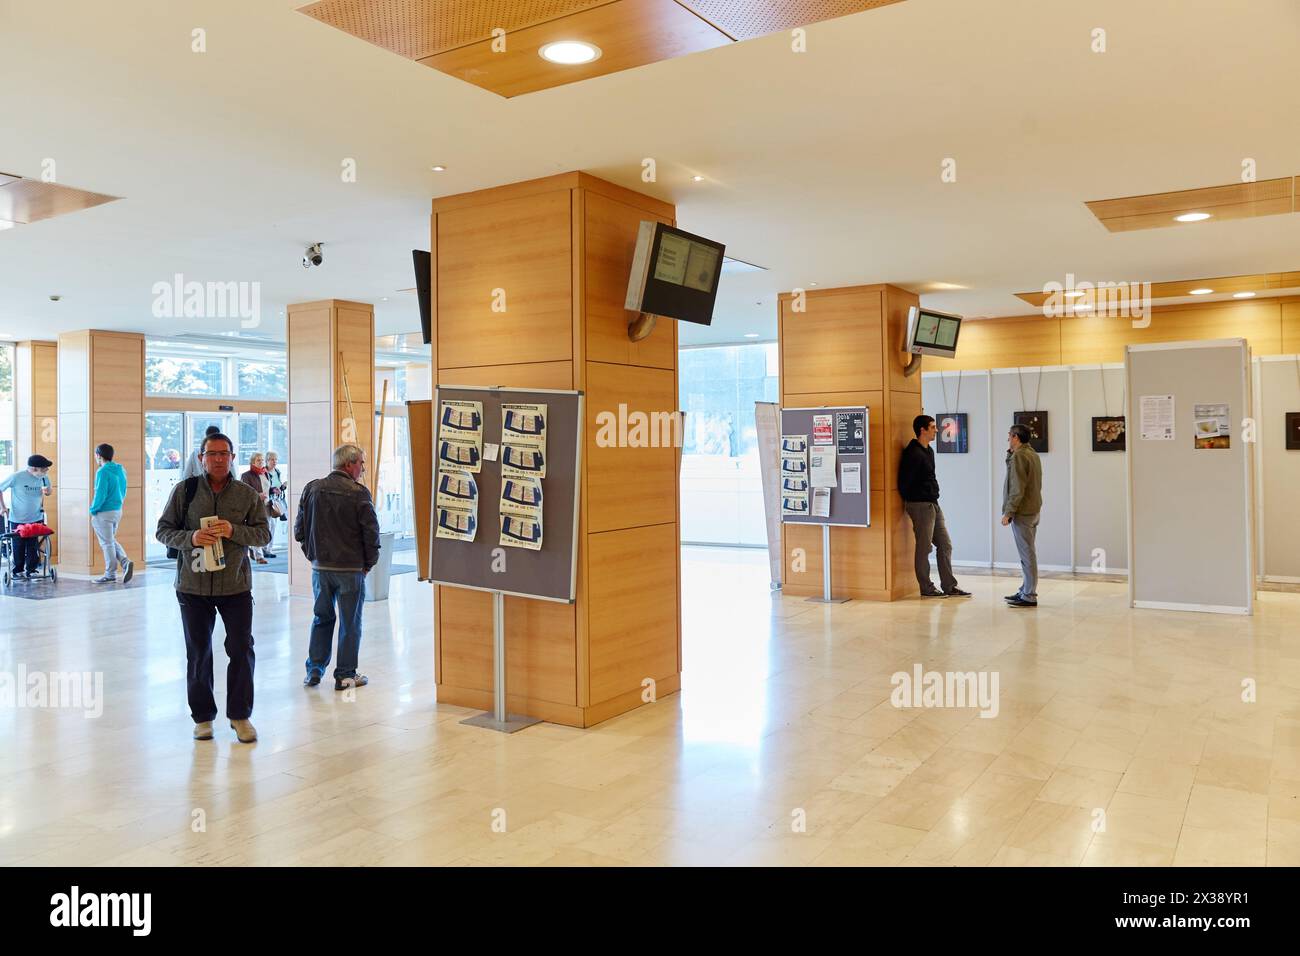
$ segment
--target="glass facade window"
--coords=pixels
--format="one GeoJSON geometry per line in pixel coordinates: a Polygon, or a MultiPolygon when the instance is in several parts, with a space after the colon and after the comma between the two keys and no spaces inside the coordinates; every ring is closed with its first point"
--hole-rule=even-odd
{"type": "Polygon", "coordinates": [[[15,350],[13,345],[0,342],[0,479],[7,477],[16,469],[16,415],[14,385],[14,372],[15,350]]]}
{"type": "Polygon", "coordinates": [[[224,361],[220,359],[194,359],[164,356],[147,356],[145,364],[146,393],[153,395],[193,395],[214,396],[222,394],[224,361]]]}
{"type": "Polygon", "coordinates": [[[766,535],[754,413],[755,402],[775,402],[778,398],[778,360],[776,343],[759,343],[747,345],[684,349],[679,352],[680,406],[686,411],[681,480],[682,540],[688,543],[766,546],[766,535]]]}
{"type": "Polygon", "coordinates": [[[284,400],[287,396],[287,369],[284,363],[237,361],[236,366],[236,374],[237,396],[247,398],[284,400]]]}

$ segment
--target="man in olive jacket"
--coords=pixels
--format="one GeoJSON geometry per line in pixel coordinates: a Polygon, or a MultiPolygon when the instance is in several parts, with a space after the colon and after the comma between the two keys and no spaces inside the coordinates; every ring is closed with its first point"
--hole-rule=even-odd
{"type": "Polygon", "coordinates": [[[252,577],[248,549],[265,546],[271,539],[266,510],[257,491],[232,477],[233,442],[220,432],[205,437],[199,452],[204,474],[183,480],[175,486],[157,524],[156,540],[177,552],[175,586],[186,641],[188,697],[196,740],[212,739],[217,708],[213,693],[212,635],[217,614],[221,616],[225,631],[225,649],[228,656],[226,714],[240,742],[253,743],[258,737],[250,720],[254,697],[253,680],[255,661],[252,631],[252,577]],[[218,571],[204,570],[203,547],[222,541],[225,566],[218,571]],[[219,520],[200,531],[200,519],[213,515],[219,520]]]}
{"type": "Polygon", "coordinates": [[[367,685],[369,679],[357,672],[366,576],[379,559],[379,525],[369,491],[359,482],[365,470],[365,450],[354,444],[343,444],[333,452],[333,471],[326,477],[308,482],[304,487],[295,519],[294,534],[305,556],[312,562],[312,583],[315,601],[304,683],[311,688],[319,684],[330,659],[336,620],[339,624],[337,665],[333,673],[336,690],[367,685]]]}
{"type": "Polygon", "coordinates": [[[1011,528],[1020,559],[1023,581],[1020,591],[1006,597],[1008,604],[1014,607],[1036,607],[1038,571],[1035,544],[1036,530],[1042,505],[1041,489],[1042,483],[1041,459],[1029,443],[1031,435],[1027,425],[1015,424],[1009,431],[1002,511],[1002,524],[1011,528]]]}

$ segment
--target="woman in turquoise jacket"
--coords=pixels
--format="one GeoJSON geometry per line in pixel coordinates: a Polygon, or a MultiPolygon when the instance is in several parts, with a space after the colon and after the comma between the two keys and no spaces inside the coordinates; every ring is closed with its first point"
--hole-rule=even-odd
{"type": "Polygon", "coordinates": [[[95,450],[98,467],[94,484],[94,495],[90,508],[91,523],[98,539],[103,553],[105,569],[101,577],[94,579],[96,584],[116,581],[116,569],[120,565],[124,572],[123,583],[129,582],[133,574],[133,563],[116,539],[116,532],[121,520],[123,503],[127,492],[127,482],[125,470],[114,461],[114,448],[107,444],[99,444],[95,450]]]}

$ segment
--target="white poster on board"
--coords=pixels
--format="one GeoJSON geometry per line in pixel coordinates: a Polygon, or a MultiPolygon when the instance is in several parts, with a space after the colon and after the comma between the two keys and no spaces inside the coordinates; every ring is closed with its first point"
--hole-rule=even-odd
{"type": "Polygon", "coordinates": [[[1174,395],[1142,395],[1140,399],[1140,440],[1175,440],[1174,408],[1174,395]]]}

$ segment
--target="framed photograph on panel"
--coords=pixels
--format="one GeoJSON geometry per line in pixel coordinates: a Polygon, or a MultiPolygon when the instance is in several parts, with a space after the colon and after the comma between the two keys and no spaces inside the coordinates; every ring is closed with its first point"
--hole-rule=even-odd
{"type": "Polygon", "coordinates": [[[968,413],[938,413],[936,417],[937,431],[935,445],[937,453],[968,453],[968,413]]]}
{"type": "Polygon", "coordinates": [[[1290,412],[1285,414],[1286,430],[1286,450],[1300,450],[1300,412],[1290,412]]]}
{"type": "Polygon", "coordinates": [[[1014,424],[1022,424],[1029,428],[1031,438],[1029,444],[1037,452],[1041,454],[1049,452],[1048,411],[1019,411],[1014,413],[1014,424]]]}
{"type": "Polygon", "coordinates": [[[1092,417],[1092,451],[1097,452],[1124,451],[1126,447],[1126,439],[1125,418],[1121,416],[1113,417],[1092,417]]]}

